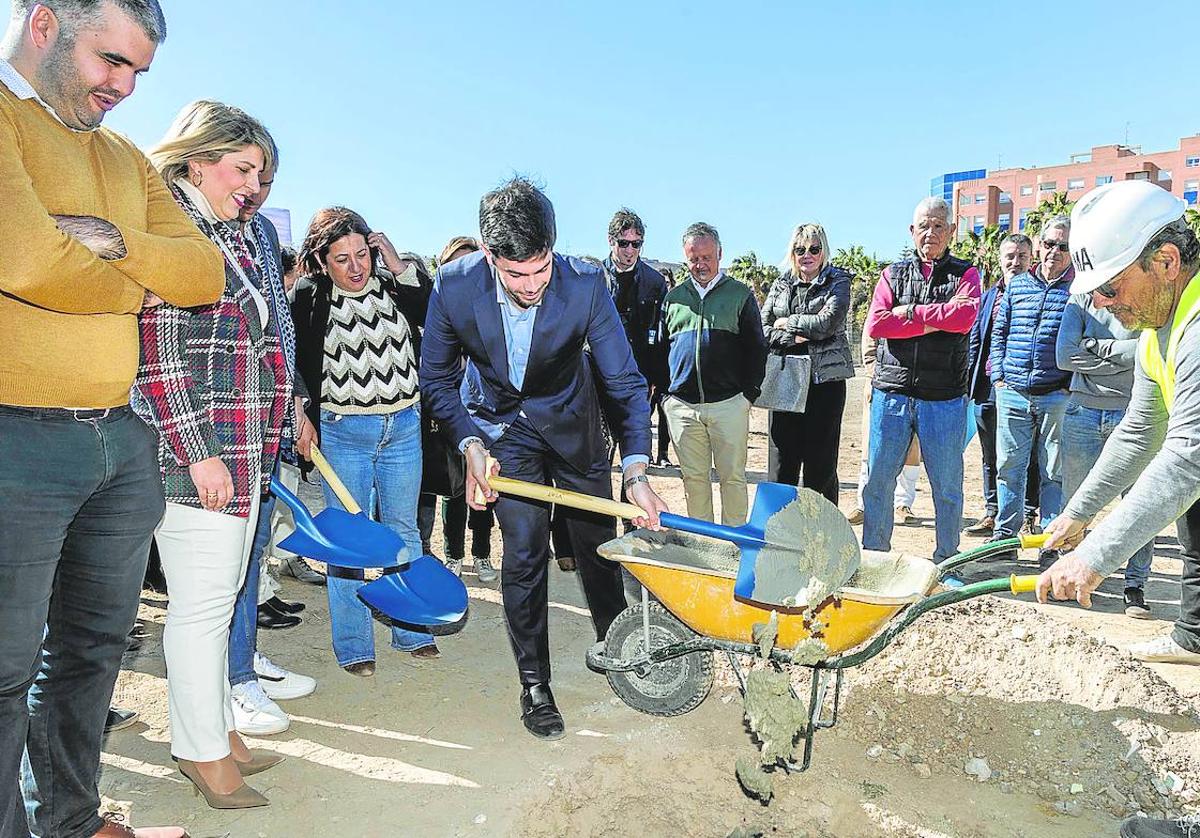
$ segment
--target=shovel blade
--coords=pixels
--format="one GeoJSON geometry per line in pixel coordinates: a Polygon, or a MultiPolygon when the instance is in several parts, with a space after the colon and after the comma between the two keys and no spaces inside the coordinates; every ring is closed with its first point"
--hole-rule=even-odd
{"type": "Polygon", "coordinates": [[[828,589],[820,593],[821,598],[841,588],[859,567],[861,553],[855,533],[837,507],[822,496],[810,490],[774,483],[759,484],[748,528],[763,531],[767,543],[759,549],[743,549],[734,591],[736,597],[767,606],[802,607],[809,605],[809,584],[815,578],[824,582],[828,589]]]}
{"type": "Polygon", "coordinates": [[[364,602],[394,620],[422,626],[450,624],[460,621],[467,611],[467,592],[464,583],[434,557],[426,555],[419,557],[402,570],[387,574],[359,588],[358,595],[364,602]]]}
{"type": "Polygon", "coordinates": [[[406,543],[399,535],[385,525],[371,520],[361,513],[353,514],[333,507],[325,509],[312,518],[310,527],[299,528],[279,545],[304,557],[320,560],[336,566],[361,569],[391,567],[398,564],[406,543]]]}

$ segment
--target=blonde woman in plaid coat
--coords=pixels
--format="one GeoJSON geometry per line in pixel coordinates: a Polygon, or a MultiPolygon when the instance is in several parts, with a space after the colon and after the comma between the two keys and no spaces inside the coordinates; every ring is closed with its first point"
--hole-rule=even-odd
{"type": "Polygon", "coordinates": [[[242,777],[271,767],[279,757],[250,752],[235,731],[227,669],[230,622],[252,544],[260,499],[267,490],[287,411],[292,408],[291,383],[282,352],[275,301],[256,270],[238,225],[229,225],[249,196],[259,191],[258,174],[274,166],[275,146],[262,124],[238,109],[204,100],[186,107],[150,156],[182,208],[225,255],[226,283],[222,298],[213,305],[187,309],[162,304],[141,315],[142,360],[133,396],[136,409],[159,434],[158,456],[168,507],[156,537],[168,585],[169,603],[163,643],[167,666],[172,756],[214,808],[242,808],[266,805],[267,799],[244,783],[242,777]]]}

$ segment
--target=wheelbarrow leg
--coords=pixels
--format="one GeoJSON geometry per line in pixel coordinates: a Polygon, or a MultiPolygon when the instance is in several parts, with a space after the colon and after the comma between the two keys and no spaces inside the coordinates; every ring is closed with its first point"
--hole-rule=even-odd
{"type": "MultiPolygon", "coordinates": [[[[790,773],[799,773],[807,770],[811,763],[815,732],[820,729],[832,728],[837,722],[843,673],[838,669],[834,675],[834,697],[832,715],[827,719],[821,717],[829,682],[830,673],[825,669],[812,669],[809,703],[809,716],[803,735],[805,740],[802,760],[799,764],[793,760],[784,764],[785,770],[790,773]]],[[[798,699],[793,688],[792,696],[798,699]]]]}
{"type": "Polygon", "coordinates": [[[644,636],[643,645],[645,653],[648,654],[652,651],[651,646],[649,599],[648,589],[643,585],[641,590],[642,619],[644,636]]]}
{"type": "Polygon", "coordinates": [[[731,651],[726,651],[725,654],[729,664],[737,680],[740,693],[744,699],[746,691],[746,679],[742,672],[740,659],[738,655],[731,651]]]}

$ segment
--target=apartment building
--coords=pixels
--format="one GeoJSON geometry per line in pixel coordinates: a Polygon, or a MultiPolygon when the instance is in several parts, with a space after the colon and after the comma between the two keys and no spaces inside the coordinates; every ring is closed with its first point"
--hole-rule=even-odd
{"type": "Polygon", "coordinates": [[[1177,149],[1144,154],[1138,146],[1112,145],[1097,146],[1087,153],[1072,155],[1068,163],[1046,167],[1001,169],[973,178],[961,176],[972,173],[953,173],[934,178],[930,193],[943,197],[948,190],[958,218],[958,233],[961,238],[968,231],[980,232],[985,226],[995,225],[1004,230],[1023,230],[1027,214],[1042,201],[1057,192],[1066,192],[1073,201],[1094,187],[1118,180],[1148,180],[1181,197],[1194,208],[1200,201],[1200,134],[1181,139],[1177,149]]]}

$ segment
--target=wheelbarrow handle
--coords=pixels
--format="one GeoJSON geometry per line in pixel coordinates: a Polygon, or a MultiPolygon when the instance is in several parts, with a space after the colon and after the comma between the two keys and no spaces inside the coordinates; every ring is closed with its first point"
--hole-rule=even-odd
{"type": "Polygon", "coordinates": [[[1009,580],[1009,584],[1010,590],[1013,595],[1018,595],[1024,593],[1030,593],[1035,591],[1039,576],[1035,574],[1031,575],[1021,575],[1011,574],[1009,580]]]}
{"type": "Polygon", "coordinates": [[[314,442],[311,446],[310,457],[321,475],[342,504],[346,511],[352,514],[359,514],[362,510],[314,442]]]}

